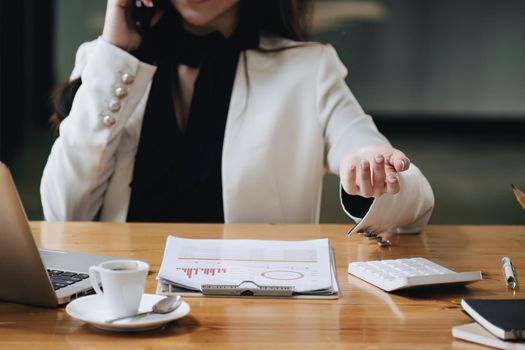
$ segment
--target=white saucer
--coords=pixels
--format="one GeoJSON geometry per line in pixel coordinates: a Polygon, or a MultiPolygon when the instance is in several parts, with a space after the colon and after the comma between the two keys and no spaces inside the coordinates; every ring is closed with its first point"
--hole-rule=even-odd
{"type": "MultiPolygon", "coordinates": [[[[72,317],[88,323],[93,326],[100,329],[112,331],[130,332],[150,330],[157,328],[167,323],[182,317],[188,314],[190,310],[190,306],[185,301],[175,310],[166,314],[151,314],[131,319],[124,320],[113,323],[104,322],[115,317],[109,315],[104,305],[103,296],[99,295],[91,295],[74,300],[66,306],[66,312],[72,317]]],[[[139,312],[151,311],[153,304],[159,300],[165,298],[165,296],[153,294],[144,294],[141,301],[139,312]]]]}

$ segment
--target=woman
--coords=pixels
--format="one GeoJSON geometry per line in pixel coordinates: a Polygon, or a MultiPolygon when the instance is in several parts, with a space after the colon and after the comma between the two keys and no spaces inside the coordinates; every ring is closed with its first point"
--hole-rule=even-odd
{"type": "MultiPolygon", "coordinates": [[[[399,232],[417,232],[428,222],[433,206],[433,195],[427,180],[402,152],[392,147],[361,108],[344,82],[346,70],[331,46],[301,42],[306,0],[167,0],[157,3],[150,27],[143,24],[141,36],[127,18],[128,0],[108,0],[103,37],[79,47],[70,85],[60,97],[64,118],[43,175],[41,189],[45,217],[49,220],[88,220],[202,222],[295,222],[318,223],[322,180],[325,170],[340,174],[341,181],[341,201],[346,212],[359,223],[354,229],[391,230],[399,232]]],[[[152,0],[142,0],[144,6],[153,7],[152,0]]]]}

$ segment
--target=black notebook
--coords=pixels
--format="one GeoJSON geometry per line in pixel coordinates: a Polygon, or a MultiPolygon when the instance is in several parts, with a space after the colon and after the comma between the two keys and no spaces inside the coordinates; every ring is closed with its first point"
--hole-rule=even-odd
{"type": "Polygon", "coordinates": [[[488,299],[463,299],[461,304],[465,312],[491,333],[499,338],[507,340],[514,339],[525,340],[525,299],[506,299],[502,300],[488,299]]]}

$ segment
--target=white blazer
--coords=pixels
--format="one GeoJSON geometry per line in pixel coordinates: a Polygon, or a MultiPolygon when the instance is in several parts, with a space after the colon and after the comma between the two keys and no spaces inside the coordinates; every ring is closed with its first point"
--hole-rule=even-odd
{"type": "MultiPolygon", "coordinates": [[[[347,71],[330,45],[309,43],[302,46],[271,53],[252,50],[241,56],[234,83],[225,131],[222,158],[222,170],[224,215],[225,223],[318,223],[323,176],[327,170],[338,175],[339,163],[344,154],[370,144],[388,144],[386,138],[379,133],[370,116],[366,115],[344,82],[347,71]]],[[[80,45],[71,79],[81,76],[83,82],[74,99],[70,115],[62,122],[42,177],[41,194],[45,218],[49,220],[92,220],[98,215],[102,221],[125,221],[129,205],[131,177],[144,113],[152,80],[156,67],[142,62],[130,54],[100,39],[80,45]]],[[[355,229],[388,229],[400,232],[417,232],[428,222],[434,202],[431,186],[413,163],[409,170],[400,174],[400,192],[395,195],[384,195],[375,200],[365,218],[354,218],[359,224],[355,229]]],[[[262,35],[261,47],[269,49],[292,45],[293,41],[262,35]]]]}

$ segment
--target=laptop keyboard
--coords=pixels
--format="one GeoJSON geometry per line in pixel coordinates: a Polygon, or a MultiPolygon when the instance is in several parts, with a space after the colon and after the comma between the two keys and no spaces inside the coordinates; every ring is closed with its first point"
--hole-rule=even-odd
{"type": "Polygon", "coordinates": [[[66,287],[81,281],[87,278],[90,278],[88,274],[70,272],[66,271],[47,269],[50,279],[54,288],[54,290],[58,290],[62,288],[66,287]]]}

